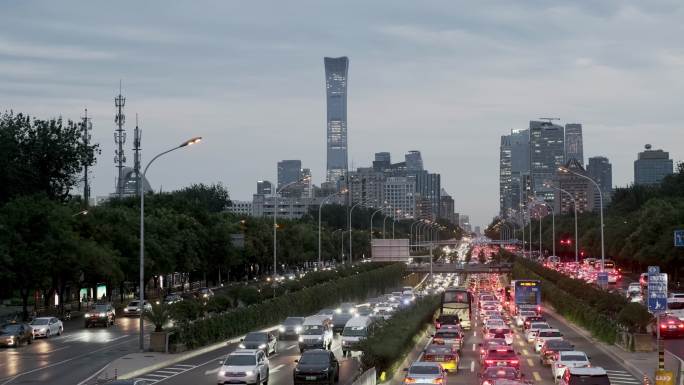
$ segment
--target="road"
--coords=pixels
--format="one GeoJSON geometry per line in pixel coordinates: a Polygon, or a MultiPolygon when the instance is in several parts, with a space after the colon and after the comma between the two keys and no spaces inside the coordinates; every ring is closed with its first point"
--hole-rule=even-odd
{"type": "Polygon", "coordinates": [[[48,339],[40,339],[34,340],[33,344],[15,348],[0,350],[0,385],[11,384],[30,384],[43,383],[72,385],[77,384],[117,358],[138,351],[138,343],[139,318],[117,318],[115,326],[107,328],[97,327],[84,329],[82,318],[64,322],[64,332],[62,336],[55,336],[48,339]]]}

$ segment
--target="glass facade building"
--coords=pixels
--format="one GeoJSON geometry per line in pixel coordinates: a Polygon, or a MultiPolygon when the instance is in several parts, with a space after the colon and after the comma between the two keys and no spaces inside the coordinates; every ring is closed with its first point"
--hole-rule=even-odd
{"type": "Polygon", "coordinates": [[[576,160],[584,167],[583,151],[582,125],[577,123],[570,124],[565,124],[565,160],[568,161],[572,159],[576,160]]]}
{"type": "Polygon", "coordinates": [[[659,185],[664,177],[673,173],[673,161],[669,157],[669,153],[662,150],[652,150],[650,145],[646,145],[645,150],[638,154],[638,158],[634,163],[634,185],[659,185]]]}
{"type": "Polygon", "coordinates": [[[348,168],[347,113],[347,81],[349,61],[347,57],[342,57],[334,58],[324,57],[326,83],[327,117],[327,166],[326,181],[331,182],[338,181],[347,175],[348,168]]]}
{"type": "Polygon", "coordinates": [[[555,191],[551,188],[543,187],[545,182],[554,180],[558,167],[563,166],[565,162],[564,127],[547,122],[530,121],[530,169],[531,185],[533,194],[551,204],[554,200],[555,191]]]}

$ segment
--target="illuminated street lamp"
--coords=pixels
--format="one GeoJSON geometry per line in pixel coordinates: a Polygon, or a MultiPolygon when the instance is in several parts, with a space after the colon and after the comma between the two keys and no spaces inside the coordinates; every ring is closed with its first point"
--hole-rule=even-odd
{"type": "Polygon", "coordinates": [[[579,255],[578,252],[578,225],[577,216],[578,206],[576,200],[572,194],[566,190],[548,183],[547,182],[544,186],[552,188],[564,193],[572,200],[574,207],[574,215],[575,237],[575,261],[577,264],[579,255]]]}

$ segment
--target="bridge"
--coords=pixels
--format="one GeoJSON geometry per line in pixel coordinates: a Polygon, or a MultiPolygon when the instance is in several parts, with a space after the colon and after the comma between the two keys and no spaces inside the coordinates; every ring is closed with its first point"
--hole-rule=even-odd
{"type": "Polygon", "coordinates": [[[431,272],[436,273],[508,273],[512,271],[512,264],[507,263],[501,264],[475,264],[451,263],[433,263],[432,265],[429,263],[412,263],[408,265],[407,270],[411,272],[422,272],[427,273],[431,272]]]}

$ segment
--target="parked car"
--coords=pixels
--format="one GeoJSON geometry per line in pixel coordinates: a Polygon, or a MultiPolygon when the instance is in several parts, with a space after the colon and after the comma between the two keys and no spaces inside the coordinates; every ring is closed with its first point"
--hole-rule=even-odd
{"type": "Polygon", "coordinates": [[[90,309],[85,313],[84,318],[85,327],[87,328],[94,325],[102,325],[106,327],[110,325],[114,325],[116,317],[115,310],[111,304],[96,304],[90,309]]]}
{"type": "Polygon", "coordinates": [[[227,355],[221,366],[217,374],[217,378],[218,384],[231,384],[235,383],[248,384],[256,384],[267,383],[269,379],[269,362],[267,356],[262,350],[256,349],[239,349],[227,355]]]}
{"type": "Polygon", "coordinates": [[[431,384],[447,384],[447,374],[446,372],[439,363],[431,362],[415,361],[409,368],[405,368],[406,375],[404,380],[404,384],[428,383],[431,384]]]}
{"type": "Polygon", "coordinates": [[[152,305],[146,300],[143,301],[143,305],[141,308],[139,300],[134,300],[129,302],[127,306],[123,308],[123,316],[140,316],[143,311],[152,311],[152,305]]]}
{"type": "Polygon", "coordinates": [[[307,384],[313,383],[317,384],[324,383],[331,384],[339,382],[339,363],[332,351],[317,349],[304,351],[299,360],[294,360],[297,364],[293,371],[293,379],[294,385],[307,384]]]}
{"type": "Polygon", "coordinates": [[[53,335],[61,335],[63,332],[63,325],[62,321],[55,317],[37,317],[31,321],[29,325],[32,327],[33,336],[34,338],[43,337],[48,338],[53,335]]]}
{"type": "Polygon", "coordinates": [[[31,344],[33,340],[33,336],[32,327],[25,323],[9,323],[3,325],[0,329],[0,346],[13,347],[19,347],[23,343],[31,344]]]}
{"type": "Polygon", "coordinates": [[[244,338],[240,340],[239,349],[254,349],[263,351],[266,355],[270,355],[272,353],[277,353],[277,339],[272,333],[268,332],[251,332],[246,334],[244,338]]]}

